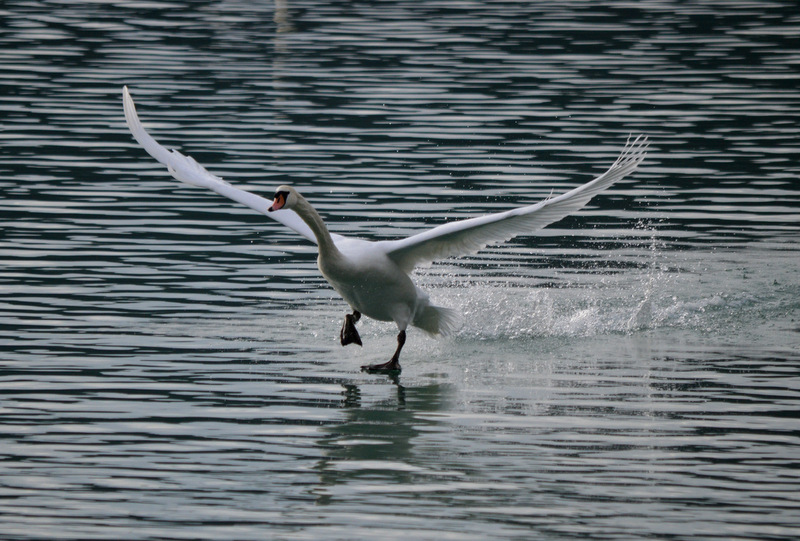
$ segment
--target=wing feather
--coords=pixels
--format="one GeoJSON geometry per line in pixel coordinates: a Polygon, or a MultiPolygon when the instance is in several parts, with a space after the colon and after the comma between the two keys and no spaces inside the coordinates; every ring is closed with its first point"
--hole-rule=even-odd
{"type": "Polygon", "coordinates": [[[417,265],[449,257],[468,255],[476,252],[490,244],[499,244],[521,234],[530,234],[582,208],[596,195],[634,171],[644,159],[648,145],[646,136],[640,135],[628,143],[612,166],[604,173],[590,182],[559,196],[547,199],[535,204],[506,211],[448,223],[404,239],[379,243],[388,256],[408,273],[417,265]]]}
{"type": "Polygon", "coordinates": [[[123,99],[125,115],[127,124],[136,141],[155,159],[166,166],[171,175],[178,180],[191,185],[210,189],[219,194],[243,204],[277,221],[290,228],[312,242],[316,243],[316,239],[311,230],[296,213],[290,210],[280,210],[268,213],[268,208],[273,204],[270,200],[233,186],[219,177],[212,174],[190,156],[186,156],[175,150],[169,150],[161,145],[145,131],[136,112],[135,106],[127,87],[123,87],[123,99]]]}

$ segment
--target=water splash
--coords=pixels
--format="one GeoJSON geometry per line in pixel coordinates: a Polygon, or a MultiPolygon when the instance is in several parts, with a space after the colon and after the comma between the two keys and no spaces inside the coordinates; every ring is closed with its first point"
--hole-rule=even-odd
{"type": "MultiPolygon", "coordinates": [[[[427,277],[435,301],[458,310],[464,317],[464,324],[459,333],[460,337],[482,340],[552,337],[588,337],[613,333],[632,334],[671,328],[726,335],[753,330],[754,321],[786,320],[785,326],[791,326],[791,316],[798,311],[797,302],[788,307],[785,299],[793,298],[775,287],[786,281],[784,288],[790,287],[790,278],[783,279],[774,272],[763,272],[769,263],[742,252],[721,252],[710,258],[707,252],[700,254],[663,249],[656,241],[649,246],[625,257],[640,261],[621,272],[608,273],[601,270],[563,273],[552,271],[550,279],[512,278],[505,280],[466,280],[456,271],[438,277],[438,282],[427,277]]],[[[776,270],[785,264],[773,260],[776,270]]]]}

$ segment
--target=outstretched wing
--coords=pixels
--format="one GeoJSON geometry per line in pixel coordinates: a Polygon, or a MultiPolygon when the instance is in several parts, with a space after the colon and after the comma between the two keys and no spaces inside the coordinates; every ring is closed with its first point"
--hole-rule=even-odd
{"type": "Polygon", "coordinates": [[[127,124],[135,139],[154,159],[167,166],[170,173],[178,180],[191,185],[210,189],[219,194],[243,204],[275,220],[292,229],[315,244],[316,240],[311,230],[296,213],[290,210],[280,210],[268,213],[268,208],[273,204],[270,200],[232,186],[221,178],[212,174],[192,158],[184,155],[175,150],[169,150],[161,145],[145,131],[137,115],[134,103],[128,91],[127,87],[123,87],[123,98],[125,115],[127,124]]]}
{"type": "Polygon", "coordinates": [[[379,243],[391,259],[408,273],[417,265],[444,258],[474,253],[488,245],[500,243],[522,234],[530,234],[582,208],[596,195],[634,171],[644,158],[648,144],[646,136],[640,135],[633,141],[629,141],[615,162],[605,173],[591,181],[562,195],[545,200],[533,205],[517,208],[507,211],[444,224],[427,231],[397,241],[383,241],[379,243]]]}

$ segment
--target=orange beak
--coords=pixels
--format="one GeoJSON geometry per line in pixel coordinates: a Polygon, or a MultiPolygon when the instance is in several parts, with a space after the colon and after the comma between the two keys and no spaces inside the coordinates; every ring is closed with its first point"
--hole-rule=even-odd
{"type": "Polygon", "coordinates": [[[285,195],[282,193],[276,193],[274,199],[272,206],[268,210],[268,212],[279,210],[284,206],[286,202],[285,195]]]}

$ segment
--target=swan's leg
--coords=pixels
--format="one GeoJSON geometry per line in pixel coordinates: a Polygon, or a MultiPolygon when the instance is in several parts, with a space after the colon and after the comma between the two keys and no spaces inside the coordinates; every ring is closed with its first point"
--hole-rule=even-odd
{"type": "Polygon", "coordinates": [[[375,372],[400,371],[401,369],[399,362],[399,356],[406,340],[406,330],[401,330],[397,337],[397,348],[392,357],[388,362],[380,364],[372,365],[362,366],[362,371],[375,372]]]}
{"type": "Polygon", "coordinates": [[[361,313],[354,309],[353,314],[346,314],[345,319],[340,334],[340,341],[343,346],[354,343],[362,347],[362,342],[359,334],[354,324],[359,321],[361,317],[361,313]]]}

